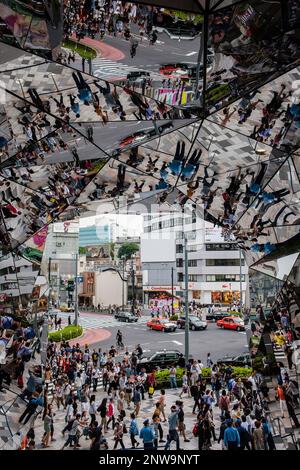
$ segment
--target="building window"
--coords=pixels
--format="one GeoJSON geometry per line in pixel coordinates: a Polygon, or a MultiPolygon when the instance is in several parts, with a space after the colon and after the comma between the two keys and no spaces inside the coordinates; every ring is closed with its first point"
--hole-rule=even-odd
{"type": "Polygon", "coordinates": [[[236,251],[238,250],[238,246],[236,244],[232,243],[221,243],[219,244],[206,244],[206,250],[209,251],[236,251]]]}
{"type": "Polygon", "coordinates": [[[188,280],[191,282],[197,282],[198,278],[199,277],[195,274],[189,274],[188,276],[188,280]]]}
{"type": "Polygon", "coordinates": [[[184,277],[183,279],[183,273],[177,273],[177,281],[179,282],[183,282],[184,277]]]}
{"type": "Polygon", "coordinates": [[[181,258],[177,258],[176,261],[176,267],[183,267],[183,259],[181,258]]]}
{"type": "MultiPolygon", "coordinates": [[[[238,259],[206,259],[206,266],[239,266],[240,264],[240,260],[238,259]]],[[[243,258],[241,261],[242,266],[244,266],[245,263],[243,258]]]]}
{"type": "Polygon", "coordinates": [[[188,266],[191,267],[197,267],[197,260],[195,259],[193,260],[188,260],[188,266]]]}
{"type": "Polygon", "coordinates": [[[177,245],[176,246],[176,253],[183,253],[183,245],[179,244],[177,245]]]}
{"type": "MultiPolygon", "coordinates": [[[[240,280],[240,275],[230,274],[214,274],[210,275],[206,275],[206,281],[209,282],[239,282],[240,280]]],[[[242,282],[244,282],[245,278],[244,274],[243,276],[242,274],[242,282]]]]}

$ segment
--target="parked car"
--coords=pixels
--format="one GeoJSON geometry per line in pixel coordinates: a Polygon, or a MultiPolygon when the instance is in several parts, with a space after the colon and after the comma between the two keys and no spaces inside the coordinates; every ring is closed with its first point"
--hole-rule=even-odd
{"type": "Polygon", "coordinates": [[[226,356],[223,358],[217,360],[217,364],[222,364],[232,366],[240,367],[244,367],[251,366],[251,357],[249,353],[245,353],[237,356],[226,356]]]}
{"type": "Polygon", "coordinates": [[[143,368],[145,368],[146,372],[150,372],[155,369],[159,368],[164,369],[168,368],[174,364],[177,367],[180,355],[180,352],[176,350],[165,350],[163,351],[159,351],[148,357],[144,357],[139,360],[137,364],[137,370],[139,371],[143,368]]]}
{"type": "Polygon", "coordinates": [[[146,71],[138,70],[137,71],[133,71],[128,74],[127,76],[127,80],[131,82],[134,82],[138,80],[139,79],[150,78],[150,73],[146,71]]]}
{"type": "Polygon", "coordinates": [[[130,312],[120,311],[122,312],[115,313],[114,316],[117,320],[125,322],[136,322],[138,321],[138,317],[134,315],[130,312]]]}
{"type": "MultiPolygon", "coordinates": [[[[207,322],[202,320],[199,318],[195,316],[190,316],[189,319],[189,328],[192,330],[205,330],[207,327],[207,322]]],[[[180,328],[185,328],[185,319],[184,317],[180,317],[177,321],[177,326],[180,328]]]]}
{"type": "Polygon", "coordinates": [[[228,312],[215,311],[212,313],[207,313],[206,316],[206,320],[213,321],[221,320],[227,316],[228,316],[228,312]]]}
{"type": "Polygon", "coordinates": [[[224,329],[229,329],[237,331],[244,331],[245,329],[244,322],[238,317],[232,316],[228,316],[222,319],[221,319],[216,322],[217,326],[224,329]]]}
{"type": "Polygon", "coordinates": [[[173,332],[175,331],[177,327],[176,323],[164,319],[154,318],[147,322],[147,325],[150,329],[155,330],[166,332],[173,332]]]}

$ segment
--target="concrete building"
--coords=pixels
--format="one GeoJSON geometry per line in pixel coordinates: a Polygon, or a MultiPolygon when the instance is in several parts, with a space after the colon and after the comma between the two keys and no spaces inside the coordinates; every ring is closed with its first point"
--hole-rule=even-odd
{"type": "Polygon", "coordinates": [[[49,226],[49,230],[46,241],[42,265],[42,269],[45,274],[48,273],[50,259],[50,281],[52,301],[58,304],[70,302],[73,297],[73,291],[68,291],[68,282],[75,279],[76,272],[79,268],[79,264],[76,268],[76,256],[79,250],[79,222],[75,221],[56,223],[49,226]]]}
{"type": "Polygon", "coordinates": [[[32,300],[33,290],[39,271],[39,267],[23,258],[16,255],[9,254],[5,254],[0,251],[0,313],[10,313],[22,307],[24,307],[32,300]]]}
{"type": "Polygon", "coordinates": [[[145,303],[149,305],[149,300],[155,296],[168,298],[172,290],[172,266],[174,293],[183,300],[184,294],[184,234],[187,239],[188,255],[188,293],[190,301],[194,300],[198,303],[205,304],[220,304],[229,305],[234,302],[239,303],[241,286],[243,294],[243,303],[245,302],[246,280],[248,270],[242,256],[240,268],[240,252],[233,241],[225,241],[220,228],[215,228],[209,223],[199,220],[193,212],[183,218],[179,212],[167,213],[144,216],[144,231],[141,244],[141,252],[143,275],[143,288],[145,296],[145,303]]]}

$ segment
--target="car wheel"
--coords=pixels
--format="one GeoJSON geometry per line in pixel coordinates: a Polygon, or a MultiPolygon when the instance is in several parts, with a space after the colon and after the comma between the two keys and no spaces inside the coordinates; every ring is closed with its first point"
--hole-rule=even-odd
{"type": "Polygon", "coordinates": [[[192,325],[191,328],[192,331],[196,331],[194,330],[196,329],[194,325],[192,325]]]}
{"type": "Polygon", "coordinates": [[[165,328],[162,328],[161,332],[162,330],[162,332],[166,332],[165,328]]]}
{"type": "Polygon", "coordinates": [[[127,319],[126,317],[125,322],[127,322],[128,324],[129,320],[128,317],[127,319]]]}
{"type": "Polygon", "coordinates": [[[240,327],[237,327],[236,330],[237,331],[239,332],[240,331],[240,327]]]}

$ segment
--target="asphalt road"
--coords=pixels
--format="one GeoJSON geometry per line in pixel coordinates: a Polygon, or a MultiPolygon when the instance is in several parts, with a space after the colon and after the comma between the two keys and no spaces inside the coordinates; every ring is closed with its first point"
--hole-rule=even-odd
{"type": "MultiPolygon", "coordinates": [[[[207,352],[210,352],[213,362],[227,355],[237,355],[247,351],[247,346],[246,333],[226,330],[222,330],[217,327],[215,323],[209,323],[206,331],[190,331],[190,354],[194,357],[202,360],[205,364],[207,352]]],[[[166,333],[150,330],[145,325],[133,324],[128,325],[120,322],[119,327],[123,334],[124,343],[131,351],[139,342],[147,355],[163,349],[175,349],[184,353],[184,342],[185,334],[184,330],[177,329],[175,333],[166,333]]],[[[101,347],[103,351],[115,343],[115,339],[118,326],[107,329],[111,332],[111,337],[93,346],[94,347],[101,347]]]]}
{"type": "MultiPolygon", "coordinates": [[[[200,46],[200,36],[192,40],[184,40],[170,39],[166,33],[158,33],[158,41],[153,46],[149,45],[149,40],[139,41],[136,56],[133,58],[130,57],[130,43],[123,38],[119,37],[113,37],[107,36],[103,42],[118,49],[126,55],[120,62],[124,64],[142,68],[144,68],[149,71],[158,71],[160,65],[168,63],[181,62],[197,62],[198,53],[200,46]]],[[[132,27],[134,34],[138,33],[132,27]]]]}

